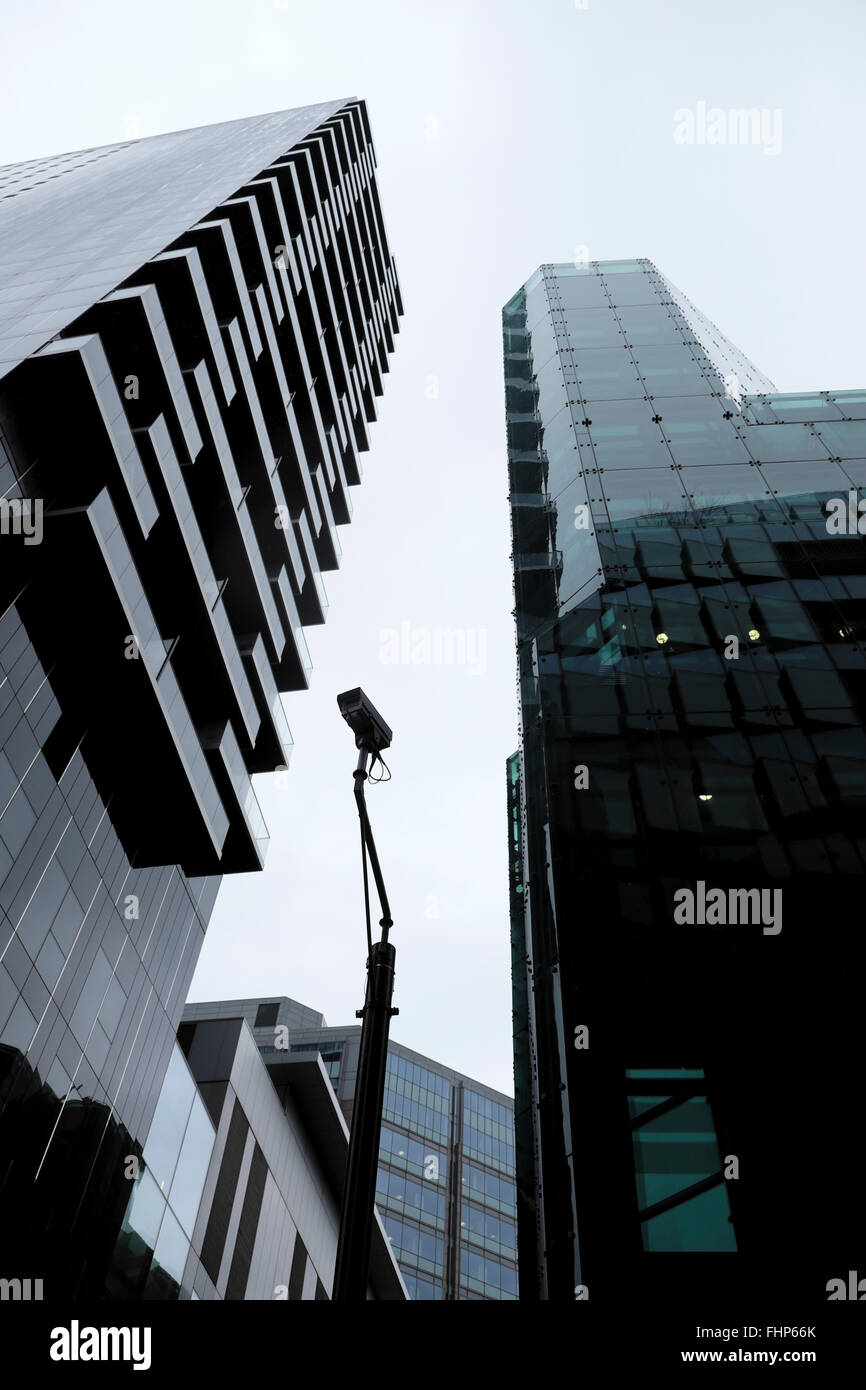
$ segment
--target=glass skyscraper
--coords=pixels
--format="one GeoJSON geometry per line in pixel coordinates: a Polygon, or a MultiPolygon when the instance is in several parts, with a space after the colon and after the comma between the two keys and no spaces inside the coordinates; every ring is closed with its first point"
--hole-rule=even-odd
{"type": "MultiPolygon", "coordinates": [[[[514,1300],[517,1296],[517,1245],[513,1103],[509,1097],[392,1041],[389,1046],[381,1128],[376,1203],[410,1295],[415,1300],[514,1300]]],[[[243,1015],[277,1084],[285,1058],[320,1054],[347,1122],[351,1128],[361,1027],[328,1027],[322,1016],[286,997],[187,1004],[184,1023],[212,1017],[243,1015]]]]}
{"type": "Polygon", "coordinates": [[[278,692],[305,687],[311,670],[303,626],[324,622],[327,605],[321,574],[339,564],[338,525],[346,523],[402,307],[376,186],[374,149],[364,103],[349,99],[8,166],[0,171],[0,1152],[0,1224],[5,1277],[44,1273],[45,1296],[98,1295],[131,1192],[125,1156],[141,1156],[172,1052],[178,1023],[222,873],[262,868],[268,838],[250,776],[287,765],[292,742],[278,692]]]}
{"type": "Polygon", "coordinates": [[[520,1298],[583,1299],[608,1307],[763,1293],[817,1306],[863,1250],[862,1151],[858,1113],[866,839],[866,519],[857,517],[866,482],[866,391],[780,394],[648,260],[542,266],[503,309],[504,359],[522,745],[508,763],[520,1298]]]}

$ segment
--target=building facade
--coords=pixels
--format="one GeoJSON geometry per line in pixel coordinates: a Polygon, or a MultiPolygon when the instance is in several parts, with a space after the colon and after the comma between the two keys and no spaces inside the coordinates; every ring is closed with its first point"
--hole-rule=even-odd
{"type": "Polygon", "coordinates": [[[648,260],[541,266],[502,313],[522,747],[508,763],[520,1298],[587,1299],[609,1308],[696,1298],[706,1308],[750,1293],[822,1301],[829,1280],[854,1267],[863,1240],[862,1143],[851,1097],[857,1087],[866,811],[866,519],[857,515],[866,484],[866,391],[780,394],[648,260]]]}
{"type": "MultiPolygon", "coordinates": [[[[389,1047],[381,1128],[376,1203],[412,1300],[514,1300],[517,1296],[517,1245],[513,1105],[510,1098],[391,1040],[389,1047]]],[[[330,1077],[340,1108],[351,1126],[360,1041],[360,1026],[328,1028],[322,1016],[284,997],[186,1005],[184,1020],[241,1011],[276,1082],[286,1058],[320,1057],[330,1077]]]]}
{"type": "Polygon", "coordinates": [[[327,605],[321,574],[339,564],[338,526],[347,522],[402,306],[376,188],[374,151],[364,103],[350,99],[9,166],[0,171],[0,1147],[0,1209],[4,1265],[46,1268],[45,1296],[98,1295],[130,1195],[123,1159],[143,1150],[169,1063],[183,1005],[222,873],[261,868],[268,841],[250,775],[286,766],[292,744],[279,693],[306,686],[310,670],[303,626],[324,622],[327,605]]]}
{"type": "MultiPolygon", "coordinates": [[[[328,1301],[332,1291],[349,1133],[319,1056],[286,1057],[276,1089],[244,1018],[222,1016],[181,1024],[106,1280],[105,1296],[111,1300],[328,1301]]],[[[402,1301],[408,1296],[380,1219],[372,1231],[369,1298],[402,1301]]]]}

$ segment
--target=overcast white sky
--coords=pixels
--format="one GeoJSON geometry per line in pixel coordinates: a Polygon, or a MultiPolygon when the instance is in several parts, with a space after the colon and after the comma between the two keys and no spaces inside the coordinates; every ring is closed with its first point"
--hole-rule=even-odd
{"type": "Polygon", "coordinates": [[[332,608],[325,626],[308,632],[314,667],[311,689],[285,698],[297,748],[284,789],[261,777],[256,785],[272,838],[266,871],[224,881],[191,993],[196,1000],[285,993],[323,1011],[330,1023],[352,1022],[363,997],[365,952],[357,821],[352,795],[353,741],[337,712],[336,693],[361,683],[394,729],[391,784],[371,789],[368,799],[395,920],[398,977],[393,1038],[510,1093],[512,1089],[505,761],[517,740],[500,326],[500,308],[541,262],[573,259],[579,246],[593,259],[647,256],[784,390],[864,387],[863,0],[746,0],[590,1],[394,0],[147,0],[132,6],[110,0],[3,0],[4,80],[0,95],[0,164],[352,95],[367,98],[378,156],[380,192],[407,308],[350,528],[342,528],[343,568],[325,579],[332,608]],[[781,111],[781,147],[676,143],[674,113],[708,107],[781,111]],[[463,666],[385,662],[382,633],[405,624],[411,633],[461,632],[469,659],[463,666]]]}

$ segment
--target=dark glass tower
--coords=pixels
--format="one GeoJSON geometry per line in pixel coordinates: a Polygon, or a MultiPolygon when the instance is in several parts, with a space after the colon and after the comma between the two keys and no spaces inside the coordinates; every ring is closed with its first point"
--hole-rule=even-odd
{"type": "Polygon", "coordinates": [[[320,573],[338,565],[337,526],[351,519],[351,497],[402,308],[376,187],[375,160],[365,104],[351,99],[10,166],[0,171],[0,988],[0,1216],[5,1276],[44,1275],[45,1295],[98,1294],[131,1189],[122,1159],[143,1149],[221,874],[261,868],[268,838],[249,777],[287,764],[291,741],[278,692],[305,687],[311,669],[302,627],[323,622],[327,605],[320,573]]]}
{"type": "Polygon", "coordinates": [[[503,325],[522,742],[508,766],[521,1298],[589,1299],[609,1310],[696,1297],[706,1309],[752,1293],[817,1308],[863,1252],[862,1145],[858,1112],[866,839],[866,548],[856,506],[866,484],[866,391],[780,395],[648,261],[543,266],[504,308],[503,325]]]}

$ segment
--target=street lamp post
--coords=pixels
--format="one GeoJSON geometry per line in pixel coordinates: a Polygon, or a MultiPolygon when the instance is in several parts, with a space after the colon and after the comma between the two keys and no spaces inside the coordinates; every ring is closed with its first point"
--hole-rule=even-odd
{"type": "Polygon", "coordinates": [[[359,1059],[342,1204],[332,1301],[366,1301],[381,1117],[385,1083],[390,1017],[398,1011],[391,1006],[395,967],[395,951],[388,939],[392,919],[365,802],[364,787],[370,766],[391,743],[391,731],[359,687],[338,696],[339,709],[354,732],[359,755],[354,777],[354,793],[360,821],[368,954],[365,1004],[355,1015],[362,1018],[359,1059]],[[371,933],[367,863],[369,857],[381,909],[381,940],[373,942],[371,933]]]}

